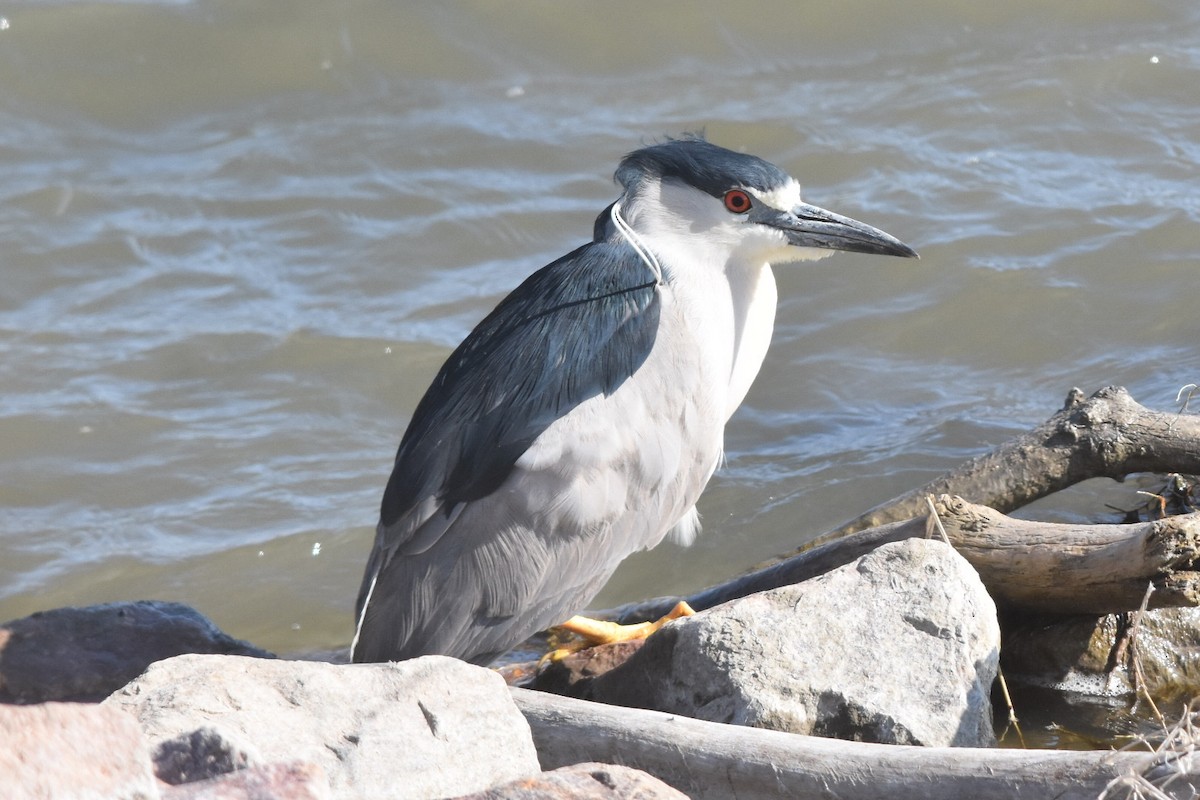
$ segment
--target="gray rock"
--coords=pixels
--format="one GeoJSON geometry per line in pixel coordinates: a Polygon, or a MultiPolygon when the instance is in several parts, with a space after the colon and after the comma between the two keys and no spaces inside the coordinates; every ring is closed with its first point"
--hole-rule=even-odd
{"type": "Polygon", "coordinates": [[[152,800],[159,797],[158,785],[152,772],[148,746],[135,720],[118,709],[68,703],[48,703],[34,706],[0,705],[0,794],[7,800],[30,800],[48,798],[56,800],[152,800]]]}
{"type": "Polygon", "coordinates": [[[185,604],[153,601],[138,601],[44,611],[0,625],[0,703],[34,703],[55,700],[98,702],[142,673],[152,662],[186,653],[214,653],[274,657],[269,653],[227,635],[203,615],[185,604]]]}
{"type": "Polygon", "coordinates": [[[973,568],[947,545],[937,541],[910,540],[886,545],[848,565],[801,584],[769,591],[731,602],[665,627],[625,664],[593,680],[591,697],[602,702],[654,709],[714,721],[861,741],[938,746],[987,746],[994,743],[989,692],[998,667],[999,633],[995,608],[973,568]]]}
{"type": "Polygon", "coordinates": [[[339,665],[190,654],[154,664],[141,677],[107,699],[103,705],[124,709],[134,715],[153,744],[211,725],[252,742],[267,762],[303,760],[323,768],[336,798],[431,798],[465,794],[540,771],[528,726],[498,674],[445,657],[428,657],[392,664],[339,665]]]}
{"type": "Polygon", "coordinates": [[[597,763],[580,763],[505,784],[480,792],[461,797],[456,800],[687,800],[687,796],[660,780],[644,772],[628,767],[597,763]]]}
{"type": "Polygon", "coordinates": [[[209,724],[197,729],[159,742],[153,753],[154,771],[159,780],[172,785],[206,780],[231,772],[262,764],[263,760],[252,744],[242,741],[239,736],[209,724]]]}
{"type": "Polygon", "coordinates": [[[290,762],[282,764],[258,765],[211,779],[169,788],[162,793],[162,800],[326,800],[332,796],[326,775],[320,767],[306,762],[290,762]]]}

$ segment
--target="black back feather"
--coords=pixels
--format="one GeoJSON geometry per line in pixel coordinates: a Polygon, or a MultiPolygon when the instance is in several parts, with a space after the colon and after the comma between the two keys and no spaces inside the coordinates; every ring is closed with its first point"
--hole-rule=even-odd
{"type": "Polygon", "coordinates": [[[436,497],[445,515],[457,504],[479,499],[495,491],[511,472],[516,461],[549,425],[592,396],[613,393],[644,361],[652,348],[658,326],[659,302],[653,274],[623,241],[588,243],[533,274],[499,304],[453,352],[418,405],[400,446],[381,506],[381,527],[390,527],[425,498],[436,497]]]}

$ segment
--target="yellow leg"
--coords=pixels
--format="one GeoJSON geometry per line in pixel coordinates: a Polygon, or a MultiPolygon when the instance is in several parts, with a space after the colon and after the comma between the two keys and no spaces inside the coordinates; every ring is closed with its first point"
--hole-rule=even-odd
{"type": "Polygon", "coordinates": [[[669,612],[657,621],[623,625],[610,621],[598,620],[576,615],[555,628],[580,637],[575,641],[571,642],[546,655],[541,661],[549,660],[556,661],[580,650],[599,645],[645,638],[656,632],[668,622],[682,617],[691,616],[696,613],[685,601],[681,601],[669,612]]]}

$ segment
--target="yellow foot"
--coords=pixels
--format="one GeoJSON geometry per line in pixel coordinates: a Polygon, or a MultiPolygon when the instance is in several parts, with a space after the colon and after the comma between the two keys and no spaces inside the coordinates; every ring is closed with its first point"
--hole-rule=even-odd
{"type": "Polygon", "coordinates": [[[555,630],[573,634],[578,638],[543,656],[541,663],[560,660],[573,653],[593,646],[645,638],[656,632],[668,622],[683,617],[691,616],[696,613],[686,601],[681,601],[669,612],[657,621],[623,625],[614,622],[594,619],[581,616],[574,616],[560,625],[555,626],[555,630]]]}

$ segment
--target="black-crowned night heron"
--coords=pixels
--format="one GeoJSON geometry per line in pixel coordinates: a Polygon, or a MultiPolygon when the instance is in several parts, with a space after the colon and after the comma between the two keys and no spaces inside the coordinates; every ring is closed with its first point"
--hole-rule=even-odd
{"type": "Polygon", "coordinates": [[[625,192],[596,219],[593,240],[533,274],[501,302],[450,356],[419,403],[399,447],[357,604],[358,623],[352,647],[353,661],[395,660],[440,653],[485,664],[537,630],[561,621],[589,603],[627,554],[656,546],[667,534],[688,543],[699,529],[696,501],[722,459],[724,426],[749,391],[771,340],[778,296],[771,265],[820,258],[835,250],[914,257],[913,249],[878,229],[802,202],[799,183],[766,160],[725,149],[694,137],[647,146],[626,156],[614,175],[625,192]]]}

